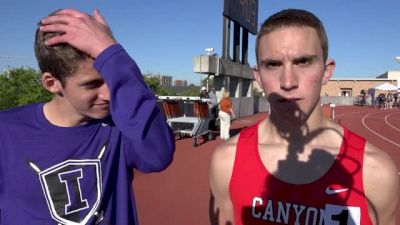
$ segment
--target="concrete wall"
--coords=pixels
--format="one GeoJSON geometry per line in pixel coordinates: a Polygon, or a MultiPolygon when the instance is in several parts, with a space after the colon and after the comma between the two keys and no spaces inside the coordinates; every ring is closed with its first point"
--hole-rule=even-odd
{"type": "Polygon", "coordinates": [[[254,97],[254,113],[264,112],[268,112],[269,111],[269,107],[270,107],[268,102],[267,101],[265,97],[254,97]]]}
{"type": "Polygon", "coordinates": [[[321,96],[320,102],[322,103],[320,104],[327,104],[344,105],[353,105],[353,100],[354,102],[355,97],[347,96],[349,97],[343,96],[321,96]]]}
{"type": "Polygon", "coordinates": [[[239,118],[252,115],[254,114],[254,98],[252,97],[244,97],[240,98],[231,98],[233,106],[233,109],[237,118],[239,118]]]}

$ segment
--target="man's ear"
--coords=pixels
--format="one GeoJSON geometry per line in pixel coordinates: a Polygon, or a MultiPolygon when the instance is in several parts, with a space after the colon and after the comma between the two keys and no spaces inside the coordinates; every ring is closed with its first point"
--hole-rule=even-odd
{"type": "Polygon", "coordinates": [[[259,87],[263,87],[262,84],[260,77],[259,70],[258,71],[258,67],[259,66],[255,65],[252,70],[253,74],[253,75],[259,86],[259,87]]]}
{"type": "Polygon", "coordinates": [[[43,87],[48,91],[54,94],[58,94],[57,95],[61,94],[62,88],[61,82],[50,73],[47,72],[43,73],[43,74],[41,79],[43,87]]]}
{"type": "Polygon", "coordinates": [[[328,59],[326,62],[324,74],[322,79],[322,83],[323,85],[327,84],[329,80],[333,74],[334,68],[335,70],[336,62],[332,59],[328,59]]]}

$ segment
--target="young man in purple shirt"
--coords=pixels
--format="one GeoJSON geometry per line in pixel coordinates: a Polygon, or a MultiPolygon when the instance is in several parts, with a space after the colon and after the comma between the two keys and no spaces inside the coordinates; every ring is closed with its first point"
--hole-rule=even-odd
{"type": "Polygon", "coordinates": [[[64,9],[51,14],[40,22],[35,39],[35,51],[39,66],[42,72],[42,85],[55,96],[50,102],[34,104],[0,112],[0,159],[0,225],[27,224],[33,225],[82,224],[107,224],[120,225],[137,224],[137,220],[134,197],[131,185],[133,167],[144,172],[162,171],[171,163],[175,146],[175,141],[163,115],[157,106],[155,96],[144,83],[140,70],[134,61],[114,39],[104,19],[96,9],[92,16],[73,9],[64,9]]]}

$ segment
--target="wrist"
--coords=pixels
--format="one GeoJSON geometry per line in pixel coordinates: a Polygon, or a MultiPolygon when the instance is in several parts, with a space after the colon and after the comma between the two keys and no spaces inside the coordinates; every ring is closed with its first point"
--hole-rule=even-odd
{"type": "Polygon", "coordinates": [[[97,45],[93,47],[95,47],[90,55],[92,57],[95,59],[103,52],[110,47],[118,43],[114,41],[111,41],[102,45],[97,45]]]}

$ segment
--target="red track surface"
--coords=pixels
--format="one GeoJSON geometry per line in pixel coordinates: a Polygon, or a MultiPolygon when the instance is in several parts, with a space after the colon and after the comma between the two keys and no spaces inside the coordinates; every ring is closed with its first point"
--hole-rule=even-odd
{"type": "MultiPolygon", "coordinates": [[[[218,139],[200,144],[200,146],[193,148],[191,138],[186,138],[176,141],[176,151],[173,163],[168,169],[160,173],[144,174],[135,171],[134,187],[139,217],[139,223],[142,225],[202,225],[209,224],[208,213],[209,197],[208,170],[209,162],[213,149],[223,141],[218,139]]],[[[351,130],[367,138],[368,141],[384,150],[390,154],[400,170],[400,109],[382,110],[370,108],[350,106],[338,106],[335,111],[335,120],[349,128],[351,130]]],[[[236,133],[241,129],[252,124],[266,116],[265,112],[248,117],[239,119],[233,122],[231,132],[236,133]]],[[[398,223],[400,223],[400,204],[398,210],[398,223]]]]}

